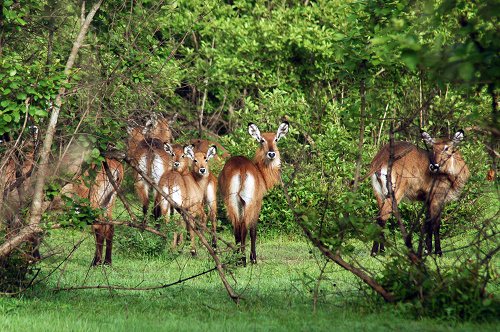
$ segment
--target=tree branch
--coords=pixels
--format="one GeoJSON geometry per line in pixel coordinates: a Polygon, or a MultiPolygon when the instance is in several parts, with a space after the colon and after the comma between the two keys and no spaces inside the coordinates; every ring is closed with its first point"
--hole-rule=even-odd
{"type": "MultiPolygon", "coordinates": [[[[14,249],[23,243],[28,241],[33,237],[43,232],[40,223],[43,207],[43,202],[44,194],[43,190],[45,183],[45,179],[47,175],[51,148],[62,103],[62,97],[65,93],[66,89],[63,84],[59,91],[54,104],[45,137],[40,155],[40,163],[35,182],[33,199],[30,211],[30,216],[28,225],[21,230],[18,234],[7,241],[0,246],[0,258],[5,257],[14,249]]],[[[99,0],[92,8],[86,18],[74,43],[66,64],[64,72],[67,78],[64,83],[68,82],[76,57],[86,35],[91,22],[94,16],[102,4],[103,0],[99,0]]]]}

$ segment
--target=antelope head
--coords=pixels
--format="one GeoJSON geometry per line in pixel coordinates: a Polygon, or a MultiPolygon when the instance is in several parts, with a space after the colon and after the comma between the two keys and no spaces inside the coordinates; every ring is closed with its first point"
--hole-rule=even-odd
{"type": "Polygon", "coordinates": [[[458,152],[458,146],[464,138],[464,134],[463,130],[458,130],[454,135],[452,139],[439,139],[437,140],[433,138],[426,132],[422,132],[422,138],[427,146],[431,148],[429,152],[429,161],[430,159],[429,170],[433,173],[438,173],[438,172],[454,174],[453,167],[455,154],[459,153],[458,152]]]}
{"type": "Polygon", "coordinates": [[[265,133],[261,134],[259,129],[255,124],[251,123],[248,126],[248,132],[253,138],[259,142],[260,146],[259,150],[257,152],[256,158],[262,160],[266,164],[280,163],[280,158],[279,151],[277,146],[277,142],[288,133],[289,127],[289,123],[285,121],[286,122],[281,123],[276,133],[265,133]]]}
{"type": "Polygon", "coordinates": [[[164,146],[165,151],[173,158],[171,158],[172,166],[173,170],[182,173],[188,169],[190,163],[189,160],[194,160],[194,154],[193,147],[190,145],[181,148],[176,145],[173,146],[168,143],[165,143],[164,146]]]}
{"type": "Polygon", "coordinates": [[[199,152],[195,153],[195,157],[193,161],[194,165],[193,169],[195,173],[201,176],[206,176],[209,174],[208,161],[216,155],[217,151],[216,146],[212,145],[208,150],[205,156],[202,152],[199,152]]]}

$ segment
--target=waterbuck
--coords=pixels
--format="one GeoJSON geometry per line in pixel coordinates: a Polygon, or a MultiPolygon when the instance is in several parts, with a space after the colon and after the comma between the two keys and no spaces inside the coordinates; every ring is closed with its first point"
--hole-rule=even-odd
{"type": "MultiPolygon", "coordinates": [[[[395,142],[391,147],[388,143],[376,154],[371,163],[369,175],[372,181],[373,188],[379,208],[379,212],[377,220],[379,227],[384,227],[392,212],[392,199],[395,198],[397,204],[404,198],[414,201],[425,201],[426,215],[421,234],[425,234],[425,244],[428,253],[432,253],[432,238],[434,237],[435,244],[434,249],[436,254],[441,255],[442,253],[439,234],[441,213],[445,203],[457,199],[470,174],[466,164],[457,149],[459,144],[464,138],[464,132],[460,130],[454,134],[453,139],[434,139],[426,132],[422,132],[422,137],[429,151],[420,148],[408,142],[395,142]],[[394,197],[388,190],[388,177],[389,163],[392,151],[392,167],[390,180],[394,197]]],[[[374,242],[371,252],[373,256],[384,250],[384,237],[382,233],[380,240],[374,242]]],[[[417,253],[421,256],[422,250],[420,245],[417,253]]]]}
{"type": "MultiPolygon", "coordinates": [[[[167,143],[164,148],[176,160],[177,166],[173,168],[175,169],[165,173],[160,180],[159,186],[180,208],[184,209],[193,217],[199,217],[203,226],[206,227],[206,216],[203,205],[205,200],[205,194],[210,183],[210,174],[208,166],[208,161],[216,155],[216,146],[210,147],[205,155],[199,152],[195,154],[191,145],[187,146],[183,148],[182,154],[175,150],[171,145],[167,143]],[[194,166],[192,172],[189,171],[189,159],[193,161],[194,166]]],[[[165,217],[168,222],[171,209],[171,205],[165,198],[161,197],[159,201],[161,212],[165,217]]],[[[195,236],[195,232],[186,221],[186,227],[190,234],[191,240],[191,254],[196,256],[195,236]]],[[[174,233],[174,242],[173,246],[176,246],[177,237],[174,233]]]]}
{"type": "Polygon", "coordinates": [[[246,265],[245,246],[247,231],[250,231],[251,246],[250,263],[256,263],[256,235],[257,223],[261,210],[263,198],[267,191],[279,183],[281,176],[281,162],[277,142],[288,133],[289,126],[288,122],[282,122],[275,133],[261,133],[255,124],[250,123],[248,127],[249,134],[260,143],[253,161],[243,156],[236,156],[229,159],[224,166],[219,176],[219,189],[224,201],[228,217],[232,223],[236,244],[240,244],[243,264],[246,265]]]}

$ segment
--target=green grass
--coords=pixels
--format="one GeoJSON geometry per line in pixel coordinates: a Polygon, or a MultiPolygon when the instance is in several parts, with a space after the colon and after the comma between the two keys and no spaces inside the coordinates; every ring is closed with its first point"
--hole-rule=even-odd
{"type": "MultiPolygon", "coordinates": [[[[0,324],[2,331],[47,331],[74,330],[78,331],[115,330],[145,331],[149,330],[183,331],[199,330],[230,331],[330,331],[334,330],[365,331],[401,330],[461,331],[494,330],[498,327],[493,323],[460,323],[441,320],[415,319],[402,307],[372,303],[373,297],[361,294],[359,281],[333,264],[328,264],[319,288],[316,308],[313,303],[315,285],[324,261],[302,238],[285,236],[260,237],[257,244],[258,264],[233,268],[228,276],[232,286],[243,298],[239,305],[234,304],[229,298],[217,274],[213,272],[171,287],[152,291],[115,291],[91,289],[55,292],[54,288],[84,285],[117,285],[131,287],[142,287],[166,284],[208,270],[214,265],[202,248],[198,258],[191,258],[187,249],[177,255],[166,249],[156,256],[147,256],[130,253],[122,242],[117,243],[112,267],[89,268],[89,264],[93,255],[93,241],[88,231],[57,230],[52,233],[49,246],[45,246],[45,253],[51,252],[55,255],[42,261],[40,277],[47,278],[32,290],[16,298],[0,297],[0,324]],[[85,239],[81,246],[55,273],[49,274],[61,260],[81,238],[85,239]]],[[[367,248],[360,248],[357,256],[362,264],[376,264],[368,255],[367,248]]]]}

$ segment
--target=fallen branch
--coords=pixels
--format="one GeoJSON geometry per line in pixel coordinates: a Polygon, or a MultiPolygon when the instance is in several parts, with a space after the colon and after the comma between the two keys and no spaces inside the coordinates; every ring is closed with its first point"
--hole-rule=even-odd
{"type": "Polygon", "coordinates": [[[104,285],[100,285],[94,286],[88,285],[73,287],[69,287],[57,288],[52,291],[58,292],[61,291],[69,291],[87,289],[93,289],[116,290],[139,291],[155,290],[166,288],[182,283],[186,281],[190,280],[217,270],[217,267],[215,267],[210,269],[194,275],[178,280],[174,282],[157,286],[141,287],[128,287],[122,286],[104,285]]]}
{"type": "MultiPolygon", "coordinates": [[[[293,207],[291,199],[289,195],[287,184],[283,184],[284,194],[288,204],[293,213],[295,221],[302,229],[307,238],[320,250],[323,255],[359,278],[371,288],[383,297],[386,302],[394,302],[395,298],[393,294],[389,292],[362,270],[353,266],[347,262],[337,253],[333,253],[320,239],[316,238],[303,222],[293,207]]],[[[298,171],[300,165],[294,165],[294,172],[291,177],[291,182],[298,171]]]]}

